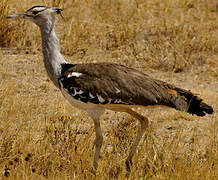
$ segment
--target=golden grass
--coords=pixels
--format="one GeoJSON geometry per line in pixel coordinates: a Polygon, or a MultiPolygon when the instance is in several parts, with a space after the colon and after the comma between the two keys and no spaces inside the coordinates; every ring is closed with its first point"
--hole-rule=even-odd
{"type": "Polygon", "coordinates": [[[149,1],[133,0],[97,0],[91,1],[79,0],[66,2],[62,1],[45,1],[40,0],[34,1],[8,0],[10,1],[3,0],[0,5],[0,38],[1,46],[6,47],[15,47],[19,49],[28,49],[32,52],[36,52],[40,47],[41,43],[39,31],[32,23],[21,20],[13,21],[5,19],[8,14],[22,12],[33,5],[44,4],[51,6],[57,6],[65,9],[63,13],[65,18],[65,22],[60,18],[58,22],[58,28],[61,40],[62,48],[62,52],[66,55],[76,56],[81,59],[85,56],[100,62],[106,58],[114,59],[114,61],[123,62],[130,66],[140,66],[144,65],[159,69],[179,72],[192,67],[192,65],[199,66],[213,62],[213,54],[218,52],[218,48],[217,44],[218,40],[217,33],[218,35],[217,11],[216,0],[207,1],[195,0],[190,1],[176,0],[166,0],[162,1],[158,0],[149,1]]]}
{"type": "Polygon", "coordinates": [[[151,1],[133,0],[109,0],[41,1],[1,0],[0,5],[0,44],[2,48],[0,55],[0,179],[122,179],[126,179],[126,175],[124,163],[129,151],[129,147],[135,137],[138,126],[137,122],[126,114],[107,111],[101,118],[103,133],[105,138],[98,170],[96,176],[91,171],[94,150],[92,143],[95,137],[92,120],[84,113],[69,105],[48,79],[41,60],[41,40],[38,28],[30,22],[19,20],[8,20],[4,18],[9,14],[17,13],[39,4],[61,7],[65,9],[63,13],[66,23],[59,18],[57,28],[61,41],[62,53],[72,62],[88,62],[109,61],[123,64],[149,73],[154,77],[170,82],[200,94],[203,99],[214,107],[215,111],[214,115],[201,118],[170,109],[138,109],[138,112],[148,116],[151,122],[147,134],[143,139],[134,158],[134,164],[129,179],[216,179],[218,175],[218,87],[217,83],[218,75],[218,32],[217,5],[215,0],[207,1],[193,0],[189,1],[175,0],[155,0],[151,1]]]}

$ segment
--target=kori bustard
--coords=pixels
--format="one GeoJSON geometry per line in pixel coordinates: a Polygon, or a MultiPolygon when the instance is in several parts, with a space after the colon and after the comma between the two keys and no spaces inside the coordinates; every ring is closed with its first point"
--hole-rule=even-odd
{"type": "Polygon", "coordinates": [[[84,110],[89,114],[94,121],[95,131],[96,135],[94,160],[93,165],[95,169],[97,169],[100,152],[102,146],[103,138],[100,125],[100,116],[105,109],[121,112],[126,112],[138,120],[139,120],[141,126],[135,140],[130,149],[130,151],[125,163],[127,171],[130,171],[133,156],[140,141],[148,125],[148,119],[134,111],[130,108],[137,106],[164,105],[199,116],[203,116],[207,113],[212,115],[213,111],[211,106],[203,102],[201,98],[198,97],[189,91],[176,87],[173,85],[154,79],[143,73],[131,68],[112,63],[98,63],[72,64],[66,61],[60,52],[58,39],[55,32],[55,20],[57,14],[61,15],[62,9],[52,7],[38,6],[34,6],[25,12],[18,14],[8,16],[8,18],[22,18],[31,20],[34,23],[39,26],[41,32],[44,63],[47,73],[54,85],[61,91],[63,95],[72,105],[84,110]]]}

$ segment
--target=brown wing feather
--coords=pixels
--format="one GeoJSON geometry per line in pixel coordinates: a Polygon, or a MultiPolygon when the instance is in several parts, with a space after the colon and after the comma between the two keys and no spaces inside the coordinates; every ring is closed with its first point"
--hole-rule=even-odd
{"type": "Polygon", "coordinates": [[[166,83],[162,81],[156,80],[143,73],[131,68],[125,67],[125,66],[112,63],[92,63],[88,64],[81,64],[73,65],[61,74],[66,77],[69,73],[76,72],[83,74],[78,77],[71,78],[67,78],[63,81],[63,85],[65,88],[76,87],[80,88],[82,90],[87,91],[94,95],[99,95],[105,99],[120,99],[127,104],[138,105],[166,105],[177,109],[182,111],[186,111],[201,116],[205,115],[204,111],[205,112],[210,114],[213,113],[212,107],[202,102],[202,100],[189,91],[184,90],[170,84],[166,83]]]}
{"type": "Polygon", "coordinates": [[[172,96],[172,94],[168,93],[167,88],[165,87],[163,82],[155,80],[151,78],[147,75],[134,69],[125,67],[121,65],[110,63],[97,63],[89,64],[78,64],[70,68],[62,74],[65,75],[74,72],[82,73],[82,76],[74,78],[69,78],[64,85],[67,89],[70,86],[77,87],[83,90],[87,90],[93,94],[97,94],[105,99],[109,98],[116,99],[120,98],[124,102],[136,105],[150,105],[159,104],[163,103],[166,99],[172,96]],[[117,89],[121,90],[117,93],[117,89]]]}

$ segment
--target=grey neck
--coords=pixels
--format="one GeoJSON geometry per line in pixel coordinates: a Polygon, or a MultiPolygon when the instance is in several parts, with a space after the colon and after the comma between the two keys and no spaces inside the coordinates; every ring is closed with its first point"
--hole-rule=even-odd
{"type": "Polygon", "coordinates": [[[59,87],[58,80],[61,74],[61,64],[66,63],[66,62],[63,56],[61,55],[59,45],[59,41],[57,36],[55,32],[55,20],[51,20],[42,24],[40,27],[42,38],[42,44],[44,60],[44,64],[48,75],[55,85],[57,87],[59,87]]]}

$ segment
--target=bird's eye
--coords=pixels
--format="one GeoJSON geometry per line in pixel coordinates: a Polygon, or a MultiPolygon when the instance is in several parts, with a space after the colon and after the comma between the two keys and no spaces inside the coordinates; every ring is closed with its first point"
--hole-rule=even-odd
{"type": "Polygon", "coordinates": [[[37,15],[39,11],[33,11],[32,13],[35,15],[37,15]]]}

